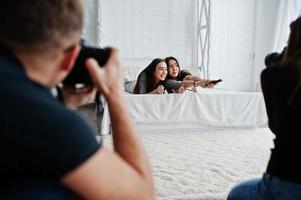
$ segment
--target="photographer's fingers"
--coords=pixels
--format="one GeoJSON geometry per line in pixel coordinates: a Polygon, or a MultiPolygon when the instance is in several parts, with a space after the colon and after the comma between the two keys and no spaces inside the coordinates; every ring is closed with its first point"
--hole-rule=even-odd
{"type": "Polygon", "coordinates": [[[90,75],[91,78],[95,86],[100,90],[102,90],[101,83],[101,77],[103,76],[104,70],[101,68],[100,67],[97,62],[94,58],[90,58],[86,60],[86,66],[90,75]]]}
{"type": "Polygon", "coordinates": [[[117,50],[113,48],[111,48],[111,51],[110,56],[107,62],[104,67],[109,66],[114,66],[112,65],[120,66],[120,64],[118,56],[118,50],[117,50]]]}
{"type": "Polygon", "coordinates": [[[91,77],[95,85],[100,91],[102,93],[107,97],[114,95],[122,93],[122,75],[123,73],[116,50],[112,49],[112,51],[110,57],[107,62],[103,67],[100,67],[96,61],[97,60],[95,60],[91,58],[87,59],[86,64],[87,67],[91,77]]]}

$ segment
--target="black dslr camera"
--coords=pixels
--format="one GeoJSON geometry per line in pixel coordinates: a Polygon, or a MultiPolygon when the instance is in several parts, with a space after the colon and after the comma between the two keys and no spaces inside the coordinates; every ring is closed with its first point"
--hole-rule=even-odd
{"type": "Polygon", "coordinates": [[[281,62],[282,57],[280,56],[282,55],[276,52],[275,52],[268,54],[265,58],[265,62],[264,60],[266,67],[270,67],[281,62]]]}
{"type": "Polygon", "coordinates": [[[86,59],[91,58],[92,58],[96,59],[98,63],[101,67],[105,65],[109,58],[111,53],[112,48],[99,48],[87,46],[84,43],[84,41],[81,41],[81,49],[78,57],[71,72],[70,73],[63,81],[63,85],[69,87],[77,88],[78,86],[82,87],[89,86],[93,85],[92,81],[88,72],[86,68],[85,63],[86,59]]]}
{"type": "Polygon", "coordinates": [[[286,49],[286,46],[281,53],[275,52],[268,54],[265,58],[264,62],[266,66],[267,67],[271,67],[277,64],[280,64],[281,63],[285,53],[286,49]]]}

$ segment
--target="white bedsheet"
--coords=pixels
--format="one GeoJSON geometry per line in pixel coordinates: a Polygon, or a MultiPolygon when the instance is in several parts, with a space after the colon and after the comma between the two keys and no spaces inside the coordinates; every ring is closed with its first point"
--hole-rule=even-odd
{"type": "MultiPolygon", "coordinates": [[[[256,92],[246,92],[228,91],[220,89],[198,89],[197,93],[188,91],[183,94],[166,94],[162,95],[152,94],[139,95],[125,94],[125,99],[126,99],[129,111],[139,131],[140,130],[151,131],[179,129],[202,129],[206,130],[211,129],[238,128],[254,128],[267,126],[267,119],[266,110],[262,93],[256,92]]],[[[104,135],[110,133],[110,122],[107,105],[105,106],[101,129],[101,134],[104,135]]]]}

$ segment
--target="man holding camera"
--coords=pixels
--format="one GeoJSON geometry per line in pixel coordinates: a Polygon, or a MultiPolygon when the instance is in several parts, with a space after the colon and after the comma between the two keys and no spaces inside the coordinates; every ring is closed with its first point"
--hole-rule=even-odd
{"type": "MultiPolygon", "coordinates": [[[[154,190],[149,165],[141,144],[138,139],[122,96],[122,70],[118,59],[116,50],[113,50],[107,63],[101,69],[95,60],[91,58],[85,61],[95,87],[106,97],[109,106],[113,133],[114,151],[108,150],[98,144],[91,129],[83,119],[52,97],[49,90],[61,82],[70,72],[80,50],[79,40],[83,21],[82,7],[79,0],[11,0],[2,2],[0,10],[0,89],[1,95],[0,102],[0,147],[1,185],[0,199],[75,199],[79,198],[90,199],[154,199],[154,190]]],[[[67,98],[66,105],[76,106],[94,98],[95,88],[67,98]]]]}

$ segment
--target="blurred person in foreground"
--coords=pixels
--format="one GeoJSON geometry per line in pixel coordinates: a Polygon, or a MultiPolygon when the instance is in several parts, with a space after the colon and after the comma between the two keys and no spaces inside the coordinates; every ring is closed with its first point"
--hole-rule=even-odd
{"type": "Polygon", "coordinates": [[[300,16],[298,19],[291,23],[290,27],[291,31],[288,44],[283,53],[279,54],[269,54],[265,61],[267,68],[262,71],[261,78],[261,83],[269,121],[269,128],[275,134],[274,145],[266,171],[262,178],[251,180],[240,184],[231,190],[228,197],[229,200],[294,200],[301,200],[301,165],[299,159],[301,148],[301,127],[300,123],[301,109],[301,18],[300,16]]]}
{"type": "Polygon", "coordinates": [[[137,136],[124,102],[122,92],[122,71],[116,50],[113,50],[107,63],[101,69],[95,60],[91,58],[86,60],[86,66],[91,76],[95,88],[85,89],[73,94],[65,93],[67,102],[61,103],[52,96],[50,89],[56,86],[69,74],[78,55],[80,50],[79,42],[83,23],[83,11],[79,0],[12,0],[2,2],[0,8],[0,94],[0,130],[1,180],[0,199],[118,199],[154,199],[154,191],[151,174],[146,156],[137,136]],[[66,106],[75,107],[89,102],[95,97],[96,89],[106,97],[109,107],[112,124],[114,151],[108,150],[98,143],[92,130],[83,119],[66,106]]]}

